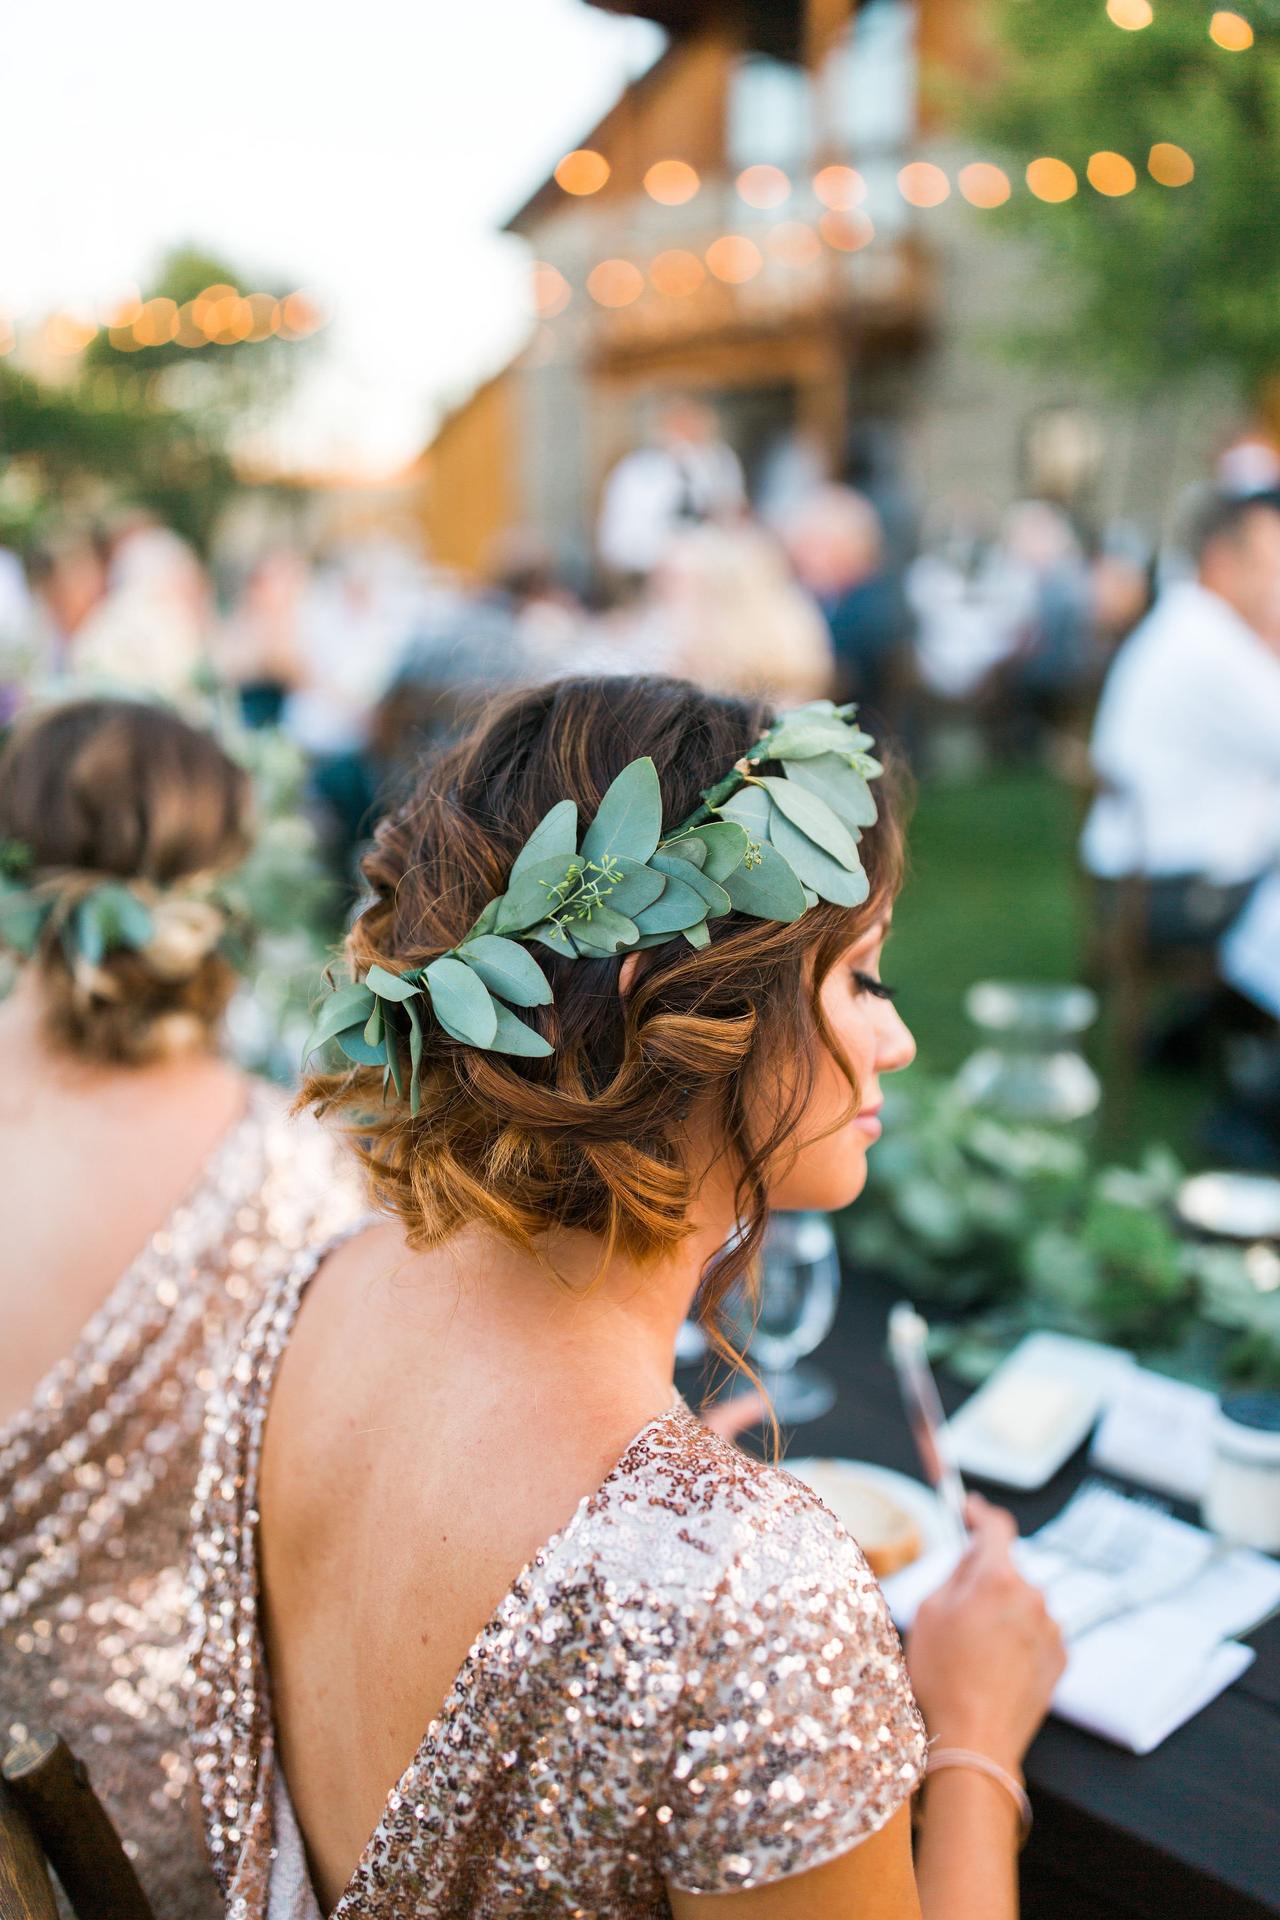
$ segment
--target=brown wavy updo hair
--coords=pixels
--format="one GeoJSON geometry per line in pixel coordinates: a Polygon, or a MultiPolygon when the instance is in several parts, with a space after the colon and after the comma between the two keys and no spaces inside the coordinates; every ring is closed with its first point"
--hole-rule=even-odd
{"type": "MultiPolygon", "coordinates": [[[[679,937],[643,953],[627,994],[620,993],[620,959],[571,961],[534,946],[553,988],[554,1006],[521,1012],[556,1046],[547,1059],[517,1058],[455,1042],[426,1019],[420,1115],[382,1092],[379,1068],[315,1075],[303,1087],[302,1102],[344,1112],[377,1198],[398,1215],[414,1247],[436,1246],[469,1222],[481,1222],[528,1251],[551,1229],[577,1229],[634,1258],[649,1259],[673,1247],[686,1229],[697,1173],[686,1164],[685,1126],[692,1116],[725,1144],[736,1172],[742,1237],[704,1284],[703,1306],[749,1264],[764,1229],[772,1171],[795,1134],[810,1091],[816,1042],[836,1049],[817,999],[821,983],[858,931],[881,915],[900,875],[900,840],[882,799],[882,820],[862,840],[871,896],[856,912],[822,904],[787,926],[734,913],[712,922],[710,945],[697,952],[679,937]]],[[[571,797],[585,825],[614,777],[637,756],[652,755],[661,784],[666,832],[695,811],[701,794],[752,746],[773,718],[761,703],[713,695],[684,682],[650,677],[571,678],[495,701],[468,737],[423,768],[407,803],[381,822],[363,868],[372,896],[349,934],[348,959],[359,976],[374,962],[401,971],[427,963],[463,938],[489,900],[501,893],[521,846],[554,803],[571,797]]]]}
{"type": "Polygon", "coordinates": [[[19,721],[0,755],[0,840],[16,843],[29,863],[23,880],[55,901],[33,959],[39,970],[46,1033],[57,1046],[106,1063],[141,1063],[187,1047],[210,1046],[237,977],[215,946],[185,967],[157,969],[145,955],[128,949],[111,950],[94,969],[76,968],[61,936],[66,910],[91,887],[111,880],[137,884],[144,899],[223,872],[243,859],[250,842],[250,785],[247,777],[211,736],[163,708],[127,699],[93,697],[34,711],[19,721]]]}

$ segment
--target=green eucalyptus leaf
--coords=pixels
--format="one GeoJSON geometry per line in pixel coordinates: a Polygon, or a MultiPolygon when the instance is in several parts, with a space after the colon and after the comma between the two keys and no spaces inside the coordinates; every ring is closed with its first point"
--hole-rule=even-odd
{"type": "Polygon", "coordinates": [[[505,896],[501,895],[489,901],[465,938],[468,942],[487,933],[492,932],[505,896]]]}
{"type": "Polygon", "coordinates": [[[595,907],[590,921],[574,921],[570,929],[575,948],[586,957],[596,958],[612,956],[635,943],[638,929],[637,922],[605,905],[595,907]]]}
{"type": "Polygon", "coordinates": [[[669,854],[680,858],[702,870],[706,865],[708,854],[708,847],[696,832],[687,832],[662,843],[658,849],[660,853],[669,854]]]}
{"type": "Polygon", "coordinates": [[[383,1027],[383,1017],[381,1004],[375,996],[374,1003],[363,1031],[363,1036],[367,1044],[372,1047],[377,1047],[382,1039],[383,1027]]]}
{"type": "Polygon", "coordinates": [[[488,1050],[529,1057],[547,1057],[555,1051],[552,1045],[505,1006],[498,1005],[496,1034],[488,1050]]]}
{"type": "MultiPolygon", "coordinates": [[[[758,784],[745,785],[718,809],[724,818],[736,824],[745,831],[749,839],[756,842],[767,841],[770,808],[768,795],[758,784]]],[[[721,877],[712,872],[711,878],[721,877]]]]}
{"type": "Polygon", "coordinates": [[[847,754],[857,750],[857,741],[864,737],[853,733],[840,720],[819,716],[789,716],[765,737],[761,744],[768,759],[779,761],[809,759],[827,753],[847,754]]]}
{"type": "Polygon", "coordinates": [[[447,955],[430,964],[425,970],[424,979],[434,1012],[441,1025],[450,1036],[464,1043],[487,1047],[493,1039],[497,1024],[496,1008],[487,988],[477,974],[460,960],[447,955]]]}
{"type": "Polygon", "coordinates": [[[349,1028],[362,1029],[375,1003],[373,993],[362,983],[350,983],[339,988],[328,996],[317,1009],[315,1021],[306,1041],[302,1059],[303,1067],[311,1054],[349,1028]]]}
{"type": "Polygon", "coordinates": [[[620,858],[621,877],[608,893],[607,904],[614,911],[632,918],[660,896],[664,882],[662,873],[654,870],[657,861],[655,856],[648,865],[626,858],[620,858]]]}
{"type": "MultiPolygon", "coordinates": [[[[637,917],[636,924],[642,934],[679,932],[705,921],[708,915],[708,904],[694,887],[678,877],[668,877],[661,896],[637,917]]],[[[694,869],[689,869],[695,878],[701,879],[694,869]]]]}
{"type": "Polygon", "coordinates": [[[805,888],[834,904],[849,907],[861,905],[869,895],[869,882],[860,864],[852,871],[825,852],[782,815],[773,821],[772,843],[805,888]]]}
{"type": "Polygon", "coordinates": [[[384,1018],[384,1053],[397,1098],[402,1101],[404,1097],[404,1084],[399,1041],[395,1015],[395,1003],[388,1003],[384,1018]]]}
{"type": "Polygon", "coordinates": [[[806,909],[804,891],[798,878],[786,861],[769,843],[760,844],[758,864],[752,867],[743,866],[725,878],[724,886],[735,909],[756,917],[789,923],[799,918],[806,909]]]}
{"type": "MultiPolygon", "coordinates": [[[[813,793],[783,778],[768,777],[762,782],[772,803],[801,833],[849,871],[855,871],[860,863],[856,842],[847,828],[826,802],[813,793]]],[[[771,826],[770,837],[778,842],[771,826]]]]}
{"type": "Polygon", "coordinates": [[[422,989],[417,981],[392,972],[375,963],[368,970],[365,977],[365,983],[380,999],[401,1002],[408,1001],[421,993],[422,989]]]}
{"type": "MultiPolygon", "coordinates": [[[[572,800],[564,800],[552,807],[535,828],[513,864],[507,887],[510,892],[513,883],[533,867],[553,856],[571,857],[577,850],[577,806],[572,800]]],[[[478,931],[490,931],[490,928],[481,928],[477,922],[478,931]]]]}
{"type": "Polygon", "coordinates": [[[74,915],[74,945],[88,962],[97,966],[106,954],[109,920],[104,911],[102,902],[96,894],[90,894],[79,902],[74,915]]]}
{"type": "Polygon", "coordinates": [[[687,941],[689,945],[695,949],[702,949],[709,945],[711,937],[709,927],[705,923],[681,930],[681,937],[687,941]]]}
{"type": "Polygon", "coordinates": [[[832,753],[809,760],[784,762],[787,778],[822,799],[854,831],[874,824],[878,817],[875,799],[866,780],[845,761],[832,753]]]}
{"type": "Polygon", "coordinates": [[[552,891],[559,885],[568,883],[569,867],[580,864],[575,856],[554,854],[549,858],[540,860],[525,869],[502,897],[494,924],[494,932],[501,935],[530,929],[546,918],[553,909],[552,891]]]}
{"type": "Polygon", "coordinates": [[[642,863],[647,862],[659,843],[662,825],[662,800],[657,771],[652,759],[646,756],[631,763],[617,776],[604,795],[597,813],[582,842],[583,857],[599,863],[605,855],[624,856],[642,863]]]}
{"type": "Polygon", "coordinates": [[[530,930],[526,937],[537,941],[563,957],[576,958],[576,949],[565,930],[549,922],[544,922],[530,930]]]}
{"type": "Polygon", "coordinates": [[[420,1111],[420,1069],[424,1035],[419,1009],[414,1001],[404,1003],[410,1026],[410,1116],[416,1118],[420,1111]]]}
{"type": "Polygon", "coordinates": [[[381,1043],[374,1047],[365,1040],[361,1027],[354,1026],[336,1034],[337,1044],[350,1060],[361,1065],[385,1065],[387,1061],[386,1051],[381,1043]]]}
{"type": "Polygon", "coordinates": [[[651,864],[660,873],[692,889],[704,901],[707,918],[720,917],[730,912],[732,904],[724,889],[682,858],[659,851],[653,856],[651,864]]]}
{"type": "Polygon", "coordinates": [[[689,834],[670,844],[669,850],[686,857],[682,850],[690,841],[705,848],[706,856],[702,869],[710,880],[722,883],[728,874],[741,865],[747,850],[748,835],[744,825],[733,819],[721,819],[703,824],[689,834]]]}
{"type": "Polygon", "coordinates": [[[0,939],[22,955],[29,955],[34,951],[49,910],[48,904],[30,893],[25,887],[15,886],[0,879],[0,939]]]}
{"type": "Polygon", "coordinates": [[[552,1003],[552,990],[541,968],[525,947],[513,941],[492,935],[484,935],[467,941],[458,951],[457,957],[474,970],[489,989],[514,1005],[526,1007],[552,1003]]]}

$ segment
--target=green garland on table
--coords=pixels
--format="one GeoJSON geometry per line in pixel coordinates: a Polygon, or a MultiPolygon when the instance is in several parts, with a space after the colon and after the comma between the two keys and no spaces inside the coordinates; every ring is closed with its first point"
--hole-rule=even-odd
{"type": "Polygon", "coordinates": [[[320,1008],[302,1059],[333,1041],[351,1063],[383,1067],[383,1085],[405,1098],[404,1052],[407,1047],[409,1109],[419,1112],[419,1073],[427,1011],[453,1040],[489,1051],[544,1058],[554,1047],[515,1012],[552,1004],[551,984],[524,943],[538,943],[565,959],[603,959],[654,947],[679,936],[697,950],[710,942],[710,922],[733,911],[789,924],[821,899],[847,908],[862,904],[870,889],[857,849],[861,834],[878,816],[869,782],[883,772],[870,750],[875,743],[855,722],[856,708],[820,701],[782,714],[742,759],[702,795],[700,807],[664,839],[660,782],[652,758],[635,759],[613,781],[580,839],[577,804],[563,799],[541,821],[513,863],[504,893],[488,903],[462,942],[424,966],[398,973],[374,964],[360,981],[336,987],[320,1008]]]}

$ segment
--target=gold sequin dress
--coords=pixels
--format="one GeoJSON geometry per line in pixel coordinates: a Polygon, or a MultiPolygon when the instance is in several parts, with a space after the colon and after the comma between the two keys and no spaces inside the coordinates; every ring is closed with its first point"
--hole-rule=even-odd
{"type": "Polygon", "coordinates": [[[205,1403],[223,1348],[237,1337],[274,1277],[291,1267],[308,1241],[326,1239],[363,1208],[351,1157],[311,1120],[291,1121],[280,1093],[255,1083],[244,1113],[215,1148],[193,1189],[118,1280],[73,1349],[45,1378],[28,1407],[0,1429],[0,1740],[5,1746],[33,1727],[55,1727],[81,1757],[128,1847],[159,1920],[211,1920],[223,1911],[205,1854],[192,1792],[185,1679],[191,1510],[205,1403]]]}
{"type": "MultiPolygon", "coordinates": [[[[651,1920],[669,1914],[668,1885],[708,1894],[756,1887],[832,1859],[880,1827],[912,1792],[923,1772],[925,1736],[884,1599],[859,1549],[814,1494],[785,1472],[750,1462],[678,1404],[642,1429],[605,1480],[521,1572],[475,1641],[438,1716],[390,1796],[332,1920],[486,1920],[509,1915],[651,1920]]],[[[256,1578],[257,1485],[267,1401],[315,1256],[263,1306],[221,1394],[212,1397],[195,1530],[194,1747],[210,1850],[233,1920],[321,1920],[275,1750],[256,1578]]]]}

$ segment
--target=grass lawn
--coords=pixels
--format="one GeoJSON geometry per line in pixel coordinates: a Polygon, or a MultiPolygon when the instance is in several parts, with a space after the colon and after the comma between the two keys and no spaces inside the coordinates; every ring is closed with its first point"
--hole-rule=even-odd
{"type": "MultiPolygon", "coordinates": [[[[935,781],[921,787],[910,826],[908,875],[885,964],[885,977],[900,988],[900,1007],[918,1037],[920,1064],[934,1074],[954,1071],[978,1042],[963,1013],[963,993],[974,980],[985,978],[1066,982],[1081,978],[1089,904],[1074,854],[1079,822],[1076,798],[1047,774],[1034,769],[1000,769],[956,783],[935,781]]],[[[1132,1162],[1150,1140],[1166,1141],[1188,1162],[1196,1162],[1195,1134],[1212,1094],[1199,1076],[1142,1073],[1123,1135],[1102,1114],[1098,1144],[1108,1154],[1132,1162]]],[[[1104,1018],[1088,1049],[1106,1088],[1107,1072],[1104,1018]]]]}

